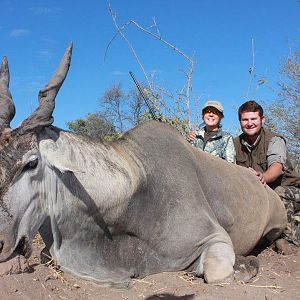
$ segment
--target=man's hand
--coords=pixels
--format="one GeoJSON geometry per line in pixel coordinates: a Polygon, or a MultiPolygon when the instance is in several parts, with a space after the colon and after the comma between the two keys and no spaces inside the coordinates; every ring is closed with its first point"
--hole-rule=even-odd
{"type": "Polygon", "coordinates": [[[249,167],[249,170],[253,172],[259,179],[261,183],[262,183],[265,187],[267,183],[265,177],[264,178],[264,173],[255,171],[253,168],[249,167]]]}
{"type": "Polygon", "coordinates": [[[264,186],[267,186],[265,185],[273,182],[283,174],[283,165],[280,163],[274,163],[264,172],[258,172],[253,169],[254,168],[249,167],[249,168],[259,179],[264,186]]]}
{"type": "Polygon", "coordinates": [[[264,175],[264,173],[260,172],[256,172],[256,175],[259,179],[261,183],[265,186],[267,185],[266,179],[264,175]]]}
{"type": "Polygon", "coordinates": [[[187,140],[190,142],[194,141],[196,138],[196,133],[194,131],[190,131],[188,135],[187,136],[187,140]]]}

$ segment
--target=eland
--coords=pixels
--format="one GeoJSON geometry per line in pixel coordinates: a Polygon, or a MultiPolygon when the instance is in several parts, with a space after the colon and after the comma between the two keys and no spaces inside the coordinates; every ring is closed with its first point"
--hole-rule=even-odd
{"type": "Polygon", "coordinates": [[[52,126],[55,98],[66,77],[70,65],[72,48],[71,44],[51,80],[39,93],[39,106],[18,128],[10,129],[10,123],[14,116],[15,110],[9,87],[9,70],[7,60],[3,58],[0,77],[0,262],[4,264],[17,255],[31,256],[33,239],[39,230],[53,258],[63,270],[81,278],[105,284],[125,286],[134,278],[165,271],[188,270],[205,279],[209,283],[219,282],[233,277],[236,255],[248,255],[264,237],[269,240],[277,238],[286,226],[286,213],[280,198],[268,187],[264,187],[250,171],[198,150],[190,145],[177,130],[163,123],[152,121],[142,124],[127,132],[118,140],[110,142],[88,138],[52,126]]]}

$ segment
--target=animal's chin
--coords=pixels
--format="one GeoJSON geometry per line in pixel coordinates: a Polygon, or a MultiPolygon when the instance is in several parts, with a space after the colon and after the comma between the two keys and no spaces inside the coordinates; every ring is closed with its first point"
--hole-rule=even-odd
{"type": "Polygon", "coordinates": [[[15,254],[24,256],[25,258],[29,258],[31,256],[32,252],[32,248],[30,243],[29,242],[28,238],[25,236],[23,236],[19,241],[13,253],[15,254]]]}

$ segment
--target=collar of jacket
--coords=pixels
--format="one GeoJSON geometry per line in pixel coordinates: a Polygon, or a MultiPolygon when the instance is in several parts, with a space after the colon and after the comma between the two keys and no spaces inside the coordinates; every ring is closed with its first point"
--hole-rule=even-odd
{"type": "MultiPolygon", "coordinates": [[[[205,127],[200,129],[196,132],[197,137],[200,138],[204,139],[204,135],[206,131],[205,132],[205,127]]],[[[223,134],[221,126],[213,137],[210,138],[212,139],[216,139],[222,137],[223,134]]]]}
{"type": "Polygon", "coordinates": [[[241,136],[241,141],[242,145],[246,147],[249,152],[250,152],[256,147],[260,140],[263,133],[263,128],[262,128],[254,143],[253,144],[249,144],[246,140],[246,135],[243,133],[241,136]]]}

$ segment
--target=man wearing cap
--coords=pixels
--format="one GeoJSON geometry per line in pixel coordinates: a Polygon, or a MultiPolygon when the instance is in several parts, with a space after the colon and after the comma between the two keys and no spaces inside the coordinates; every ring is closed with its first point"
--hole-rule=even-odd
{"type": "Polygon", "coordinates": [[[243,132],[240,136],[234,139],[236,151],[236,156],[237,164],[251,169],[257,176],[260,181],[265,185],[269,185],[280,196],[284,203],[287,210],[288,224],[283,236],[284,239],[278,240],[276,243],[277,248],[286,254],[293,252],[293,248],[286,241],[291,242],[300,247],[300,174],[294,171],[288,158],[285,139],[279,135],[272,132],[264,128],[263,125],[265,118],[263,114],[263,108],[256,102],[251,100],[242,104],[238,110],[238,114],[241,128],[243,132]]]}
{"type": "Polygon", "coordinates": [[[231,163],[235,163],[235,150],[233,141],[233,137],[228,133],[223,131],[221,127],[221,120],[224,116],[224,110],[222,104],[218,101],[212,100],[208,100],[205,104],[202,111],[202,116],[205,126],[205,127],[198,130],[189,132],[187,139],[191,144],[200,149],[213,155],[221,158],[231,163]]]}

